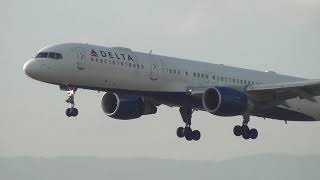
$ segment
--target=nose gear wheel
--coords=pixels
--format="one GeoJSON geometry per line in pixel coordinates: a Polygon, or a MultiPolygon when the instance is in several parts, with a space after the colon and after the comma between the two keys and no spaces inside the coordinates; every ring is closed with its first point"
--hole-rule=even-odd
{"type": "Polygon", "coordinates": [[[75,104],[74,100],[75,94],[77,89],[72,87],[68,87],[67,95],[68,97],[66,101],[69,105],[70,103],[70,108],[67,108],[65,113],[66,113],[67,118],[68,117],[76,117],[78,114],[79,113],[77,108],[75,108],[75,104]]]}

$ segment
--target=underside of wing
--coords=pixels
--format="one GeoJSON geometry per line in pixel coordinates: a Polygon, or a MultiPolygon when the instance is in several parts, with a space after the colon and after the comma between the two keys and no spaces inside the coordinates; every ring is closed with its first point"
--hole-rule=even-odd
{"type": "Polygon", "coordinates": [[[290,82],[286,83],[268,84],[253,85],[248,87],[247,90],[247,94],[249,98],[255,102],[259,103],[276,104],[285,104],[285,101],[291,99],[295,98],[299,98],[308,100],[312,102],[317,102],[317,100],[313,97],[318,96],[320,96],[320,80],[304,80],[306,81],[290,82]]]}

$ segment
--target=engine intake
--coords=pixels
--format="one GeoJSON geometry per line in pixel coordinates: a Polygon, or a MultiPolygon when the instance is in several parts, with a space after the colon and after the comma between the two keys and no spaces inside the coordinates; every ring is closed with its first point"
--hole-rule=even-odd
{"type": "Polygon", "coordinates": [[[247,109],[248,107],[248,99],[245,93],[236,90],[228,87],[212,87],[214,88],[210,88],[205,91],[202,97],[202,103],[205,110],[213,114],[221,116],[234,116],[243,114],[247,109]]]}
{"type": "Polygon", "coordinates": [[[102,108],[105,114],[110,117],[117,119],[125,120],[134,119],[141,117],[143,115],[154,114],[157,112],[157,108],[153,105],[147,102],[144,102],[142,98],[139,96],[123,95],[119,95],[115,93],[111,93],[107,92],[103,97],[101,103],[102,108]]]}

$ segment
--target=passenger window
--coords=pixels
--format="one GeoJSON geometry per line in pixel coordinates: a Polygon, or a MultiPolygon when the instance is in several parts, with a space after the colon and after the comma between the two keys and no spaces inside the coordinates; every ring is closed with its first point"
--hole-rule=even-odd
{"type": "Polygon", "coordinates": [[[200,73],[197,73],[197,77],[200,77],[200,73]]]}
{"type": "Polygon", "coordinates": [[[221,81],[224,81],[224,79],[225,78],[221,77],[221,81]]]}
{"type": "Polygon", "coordinates": [[[194,71],[193,76],[196,77],[196,73],[194,71]]]}
{"type": "Polygon", "coordinates": [[[175,69],[173,70],[174,74],[176,74],[176,70],[175,69]]]}
{"type": "Polygon", "coordinates": [[[144,65],[141,65],[141,69],[144,69],[144,65]]]}
{"type": "Polygon", "coordinates": [[[213,80],[215,80],[215,76],[212,76],[213,80]]]}
{"type": "Polygon", "coordinates": [[[133,66],[131,65],[133,64],[129,63],[129,67],[133,66]]]}
{"type": "Polygon", "coordinates": [[[137,68],[140,69],[140,65],[138,64],[137,63],[137,68]]]}
{"type": "Polygon", "coordinates": [[[206,79],[208,79],[208,74],[205,75],[206,79]]]}
{"type": "Polygon", "coordinates": [[[136,64],[133,64],[133,68],[137,67],[136,66],[136,64]]]}
{"type": "Polygon", "coordinates": [[[201,74],[201,78],[204,78],[204,74],[201,74]]]}
{"type": "Polygon", "coordinates": [[[188,76],[188,72],[185,72],[185,75],[188,76]]]}

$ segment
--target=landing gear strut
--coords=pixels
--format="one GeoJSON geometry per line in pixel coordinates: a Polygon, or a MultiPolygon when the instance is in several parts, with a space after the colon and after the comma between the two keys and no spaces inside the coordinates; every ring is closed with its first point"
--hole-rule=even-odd
{"type": "Polygon", "coordinates": [[[233,131],[235,136],[242,136],[243,138],[243,139],[247,140],[251,138],[252,139],[256,139],[258,136],[258,132],[257,130],[253,128],[254,129],[250,129],[248,126],[248,124],[250,120],[250,115],[246,114],[244,115],[243,116],[244,120],[243,121],[242,126],[237,125],[237,126],[234,127],[233,131]]]}
{"type": "Polygon", "coordinates": [[[178,137],[181,138],[185,137],[186,140],[189,141],[195,140],[196,141],[200,140],[201,136],[201,135],[200,131],[196,130],[193,131],[191,128],[191,123],[192,115],[193,111],[191,107],[181,107],[179,110],[182,118],[185,123],[186,123],[185,127],[179,127],[176,132],[178,137]]]}
{"type": "Polygon", "coordinates": [[[77,89],[75,88],[68,88],[69,90],[67,91],[68,99],[66,101],[69,105],[70,103],[70,108],[67,108],[66,111],[66,116],[69,117],[76,117],[78,114],[78,109],[73,106],[75,106],[74,99],[75,93],[77,89]]]}

